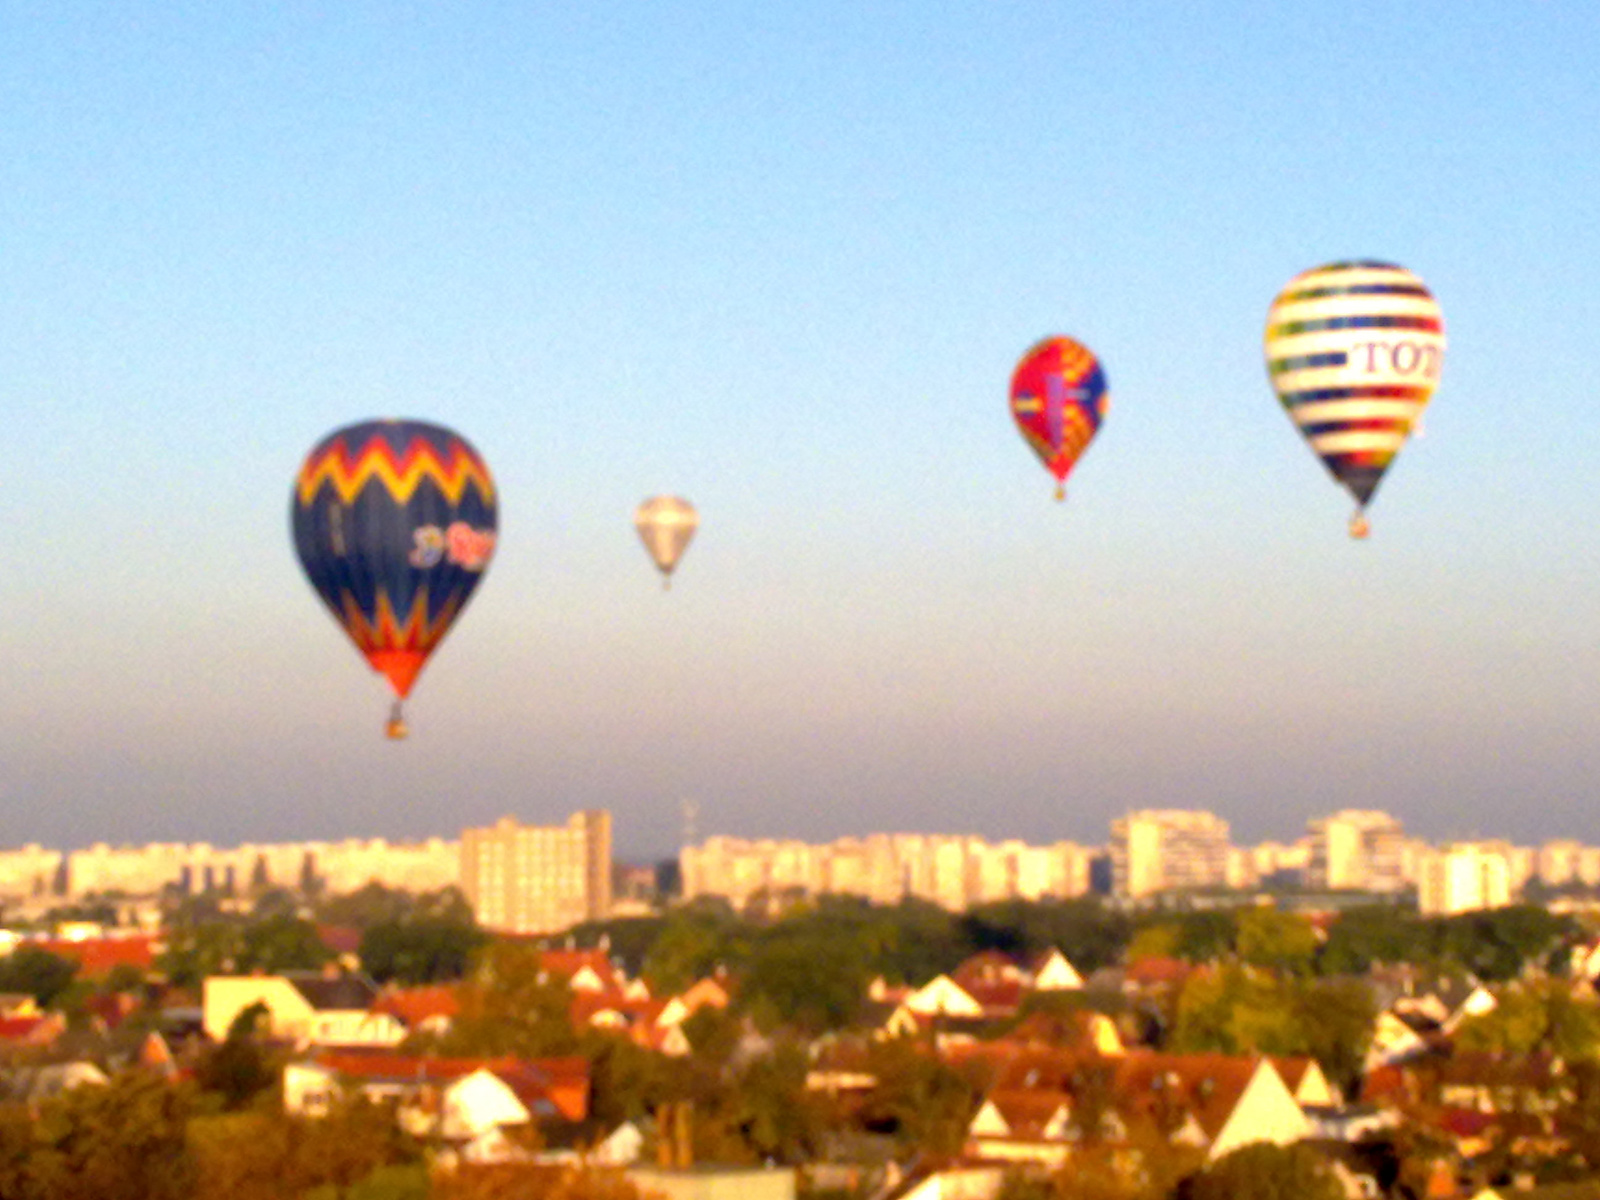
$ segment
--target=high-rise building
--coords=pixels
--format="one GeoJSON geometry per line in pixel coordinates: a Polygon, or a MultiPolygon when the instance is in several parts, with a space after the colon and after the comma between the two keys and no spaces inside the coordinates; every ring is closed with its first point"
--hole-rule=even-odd
{"type": "Polygon", "coordinates": [[[611,817],[608,811],[596,810],[575,813],[564,826],[539,827],[522,825],[509,816],[489,827],[463,830],[461,838],[461,885],[479,924],[487,929],[515,933],[555,933],[585,921],[606,919],[611,909],[611,817]]]}
{"type": "Polygon", "coordinates": [[[1419,865],[1418,910],[1423,916],[1446,915],[1508,906],[1512,901],[1512,868],[1503,844],[1471,842],[1454,844],[1423,854],[1419,865]]]}
{"type": "Polygon", "coordinates": [[[1121,896],[1140,897],[1166,891],[1228,886],[1229,881],[1230,829],[1226,821],[1209,812],[1184,810],[1141,810],[1111,823],[1111,853],[1114,891],[1121,896]]]}
{"type": "Polygon", "coordinates": [[[1371,810],[1345,810],[1308,823],[1312,854],[1306,882],[1315,888],[1397,893],[1405,887],[1404,858],[1405,835],[1401,823],[1387,813],[1371,810]]]}

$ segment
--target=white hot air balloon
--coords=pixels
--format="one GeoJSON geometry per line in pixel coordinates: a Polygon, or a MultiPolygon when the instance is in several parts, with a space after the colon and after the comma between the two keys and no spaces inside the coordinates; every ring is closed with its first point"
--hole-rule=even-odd
{"type": "Polygon", "coordinates": [[[670,588],[670,577],[698,527],[698,513],[688,501],[672,496],[658,496],[647,500],[634,512],[634,524],[645,547],[663,576],[663,588],[670,588]]]}
{"type": "Polygon", "coordinates": [[[1446,338],[1440,307],[1419,277],[1402,267],[1374,260],[1332,263],[1297,276],[1276,298],[1269,313],[1265,341],[1269,376],[1284,408],[1334,478],[1351,493],[1358,506],[1350,525],[1353,537],[1367,536],[1365,510],[1392,461],[1421,422],[1424,409],[1438,385],[1446,338]]]}

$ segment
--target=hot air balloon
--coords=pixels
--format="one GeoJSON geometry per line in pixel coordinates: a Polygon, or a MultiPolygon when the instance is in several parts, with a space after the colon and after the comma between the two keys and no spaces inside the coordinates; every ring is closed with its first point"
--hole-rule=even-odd
{"type": "Polygon", "coordinates": [[[1038,343],[1025,354],[1013,374],[1010,391],[1011,411],[1021,434],[1057,481],[1056,500],[1064,500],[1067,475],[1095,435],[1110,405],[1105,376],[1097,358],[1083,345],[1067,337],[1052,337],[1038,343]]]}
{"type": "Polygon", "coordinates": [[[1349,523],[1352,537],[1363,538],[1370,531],[1364,514],[1385,472],[1416,426],[1438,383],[1446,338],[1440,308],[1419,277],[1400,266],[1376,261],[1337,262],[1300,274],[1278,295],[1269,312],[1264,342],[1269,376],[1283,406],[1329,471],[1353,496],[1358,506],[1349,523]]]}
{"type": "Polygon", "coordinates": [[[648,552],[663,576],[663,589],[670,588],[671,574],[695,533],[699,520],[697,512],[688,501],[672,496],[657,496],[643,502],[634,513],[634,524],[648,552]]]}
{"type": "Polygon", "coordinates": [[[332,432],[314,447],[299,471],[291,501],[291,523],[296,552],[312,586],[373,669],[386,677],[395,695],[386,733],[393,739],[407,736],[402,706],[424,664],[461,613],[486,570],[496,544],[497,511],[494,483],[482,458],[466,440],[447,428],[418,421],[385,420],[357,423],[332,432]]]}

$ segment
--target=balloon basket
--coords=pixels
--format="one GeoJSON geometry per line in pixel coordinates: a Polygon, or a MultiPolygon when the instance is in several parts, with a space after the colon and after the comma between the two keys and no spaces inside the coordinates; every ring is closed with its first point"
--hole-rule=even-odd
{"type": "Polygon", "coordinates": [[[1363,513],[1359,511],[1350,517],[1349,526],[1349,533],[1351,538],[1355,540],[1364,540],[1370,536],[1370,525],[1363,513]]]}

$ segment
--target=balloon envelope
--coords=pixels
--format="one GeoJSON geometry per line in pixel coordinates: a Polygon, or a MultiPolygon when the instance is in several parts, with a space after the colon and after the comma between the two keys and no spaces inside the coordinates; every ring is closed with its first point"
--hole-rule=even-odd
{"type": "Polygon", "coordinates": [[[688,501],[673,496],[660,496],[645,500],[634,513],[635,527],[647,551],[664,577],[670,576],[697,529],[699,520],[697,512],[688,501]]]}
{"type": "MultiPolygon", "coordinates": [[[[1104,371],[1092,352],[1069,337],[1052,337],[1039,342],[1024,355],[1013,374],[1010,391],[1010,410],[1021,434],[1061,486],[1097,431],[1110,405],[1104,371]]],[[[1057,499],[1064,497],[1064,488],[1058,485],[1057,499]]]]}
{"type": "Polygon", "coordinates": [[[424,422],[387,420],[358,423],[332,432],[313,449],[300,469],[291,500],[291,523],[296,552],[313,587],[370,665],[386,677],[398,699],[407,696],[424,664],[461,613],[488,566],[496,543],[497,511],[494,483],[484,461],[468,442],[450,429],[424,422]]]}
{"type": "Polygon", "coordinates": [[[1264,339],[1269,378],[1285,410],[1335,479],[1355,498],[1359,512],[1372,498],[1388,468],[1418,422],[1439,381],[1446,336],[1440,308],[1422,281],[1403,267],[1373,260],[1332,263],[1298,275],[1278,296],[1270,308],[1264,339]]]}

